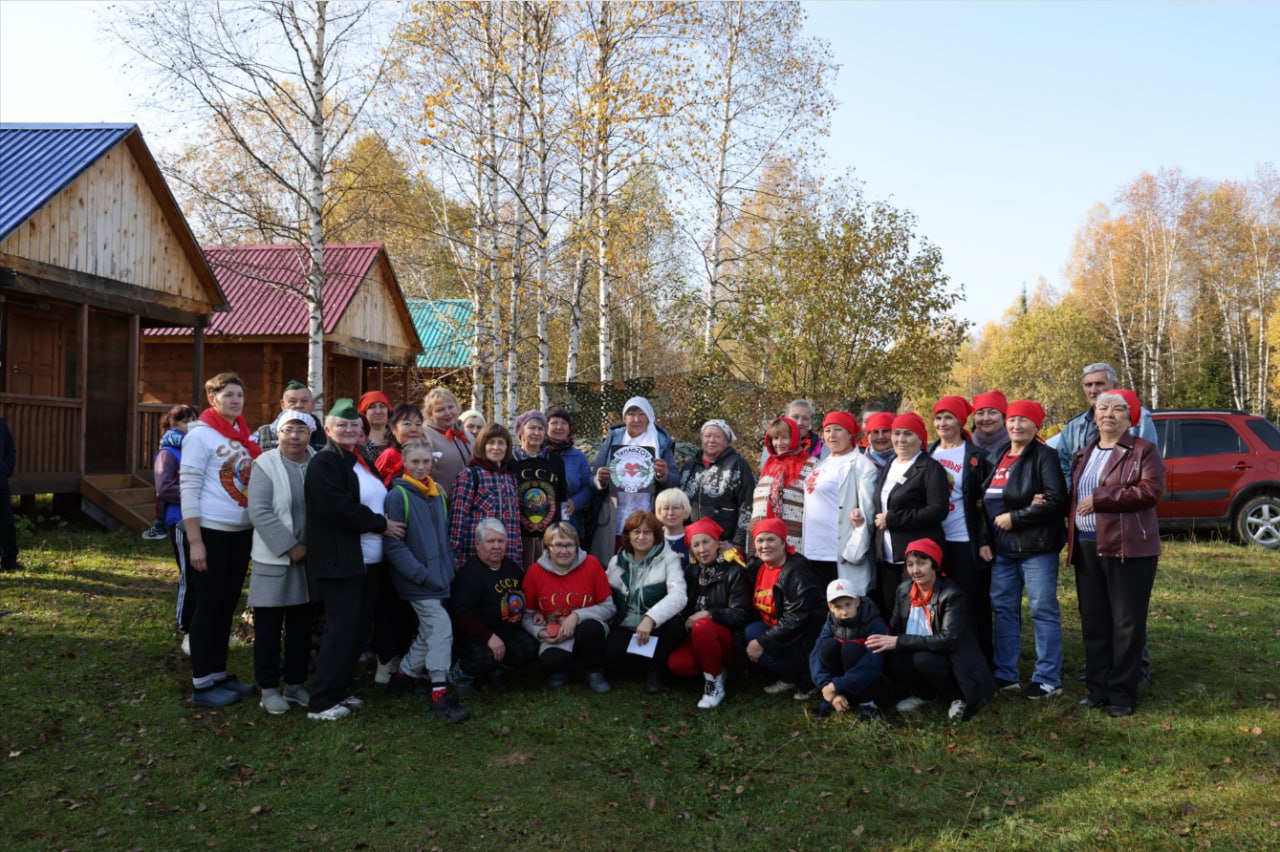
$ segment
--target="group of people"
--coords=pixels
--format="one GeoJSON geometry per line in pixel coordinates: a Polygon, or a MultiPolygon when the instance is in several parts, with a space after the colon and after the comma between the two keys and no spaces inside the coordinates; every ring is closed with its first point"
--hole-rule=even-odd
{"type": "Polygon", "coordinates": [[[241,416],[245,390],[238,376],[224,372],[206,382],[209,409],[173,408],[156,462],[157,488],[182,575],[177,617],[190,642],[193,703],[220,708],[255,693],[269,714],[304,705],[313,720],[339,720],[363,705],[351,689],[357,660],[369,642],[377,658],[376,682],[399,694],[425,694],[428,713],[451,722],[466,721],[465,696],[478,687],[505,690],[510,670],[537,662],[553,689],[581,674],[590,690],[608,693],[613,679],[635,674],[650,694],[666,691],[668,676],[702,679],[698,708],[713,709],[726,699],[726,672],[755,667],[770,674],[766,693],[810,700],[813,716],[847,712],[870,719],[889,701],[905,714],[940,698],[951,718],[968,719],[1003,689],[1036,701],[1061,693],[1062,635],[1056,591],[1059,553],[1065,543],[1076,574],[1086,660],[1084,705],[1132,714],[1143,670],[1146,614],[1160,548],[1154,509],[1165,480],[1159,453],[1142,431],[1144,411],[1132,391],[1116,390],[1111,368],[1095,363],[1083,371],[1090,409],[1047,444],[1037,438],[1045,410],[1033,400],[1007,401],[1001,392],[940,399],[932,410],[933,442],[917,413],[829,411],[814,432],[814,406],[797,399],[765,430],[759,473],[734,448],[737,432],[721,418],[702,424],[699,452],[681,464],[648,399],[632,397],[590,461],[574,442],[572,412],[559,406],[520,413],[510,428],[461,407],[446,388],[430,389],[420,405],[392,402],[379,390],[333,404],[320,427],[310,410],[311,392],[296,382],[285,389],[278,418],[252,433],[241,416]],[[229,628],[251,560],[248,604],[254,609],[254,684],[226,672],[229,628]],[[1036,663],[1025,689],[1019,675],[1021,595],[1025,586],[1034,630],[1036,663]],[[320,607],[324,628],[309,690],[312,620],[320,607]]]}

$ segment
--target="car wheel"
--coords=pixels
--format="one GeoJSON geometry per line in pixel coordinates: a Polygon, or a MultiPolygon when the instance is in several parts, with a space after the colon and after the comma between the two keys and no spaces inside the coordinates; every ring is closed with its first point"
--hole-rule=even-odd
{"type": "Polygon", "coordinates": [[[1280,495],[1266,494],[1249,499],[1237,512],[1233,526],[1240,540],[1247,544],[1256,544],[1272,550],[1280,549],[1280,495]]]}

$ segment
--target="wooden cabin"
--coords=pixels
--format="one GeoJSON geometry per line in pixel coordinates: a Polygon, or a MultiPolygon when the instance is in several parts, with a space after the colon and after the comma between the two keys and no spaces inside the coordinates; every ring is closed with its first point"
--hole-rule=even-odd
{"type": "MultiPolygon", "coordinates": [[[[305,288],[310,258],[305,248],[297,245],[210,246],[204,250],[216,279],[231,303],[231,311],[214,316],[204,334],[204,364],[209,375],[226,370],[236,371],[246,383],[245,418],[251,429],[271,421],[278,414],[280,396],[289,379],[307,380],[308,313],[299,295],[305,288]]],[[[355,398],[370,388],[386,389],[394,399],[399,390],[382,386],[378,376],[385,367],[407,367],[424,351],[383,244],[326,244],[323,256],[324,399],[330,401],[343,397],[355,398]]],[[[143,334],[141,391],[143,400],[165,400],[180,392],[193,365],[193,328],[156,328],[143,334]]]]}
{"type": "MultiPolygon", "coordinates": [[[[97,501],[103,488],[132,490],[123,499],[141,504],[150,485],[132,475],[152,466],[146,439],[168,405],[201,397],[201,335],[197,334],[186,370],[164,396],[148,398],[158,405],[144,405],[139,397],[140,341],[145,331],[167,327],[203,328],[212,312],[227,310],[227,301],[136,125],[0,124],[0,416],[7,418],[18,449],[18,464],[10,485],[17,494],[80,492],[97,501]]],[[[119,516],[114,504],[103,511],[119,516]]]]}

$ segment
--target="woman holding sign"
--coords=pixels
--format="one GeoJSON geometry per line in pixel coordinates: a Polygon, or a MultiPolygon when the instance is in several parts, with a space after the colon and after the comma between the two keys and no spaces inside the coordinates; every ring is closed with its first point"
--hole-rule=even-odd
{"type": "Polygon", "coordinates": [[[679,473],[674,452],[674,441],[667,432],[657,425],[651,404],[644,397],[631,397],[623,407],[624,423],[611,428],[595,458],[593,486],[607,494],[598,511],[590,551],[606,564],[620,548],[625,520],[636,510],[653,511],[655,493],[679,485],[679,473]]]}

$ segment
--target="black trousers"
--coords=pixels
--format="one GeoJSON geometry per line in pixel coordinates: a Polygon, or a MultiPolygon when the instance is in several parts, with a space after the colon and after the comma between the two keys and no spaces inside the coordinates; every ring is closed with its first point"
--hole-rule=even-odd
{"type": "Polygon", "coordinates": [[[174,554],[179,573],[179,585],[176,611],[179,631],[189,633],[195,607],[196,597],[193,576],[194,571],[190,565],[189,544],[185,528],[181,522],[167,527],[168,535],[174,554]]]}
{"type": "Polygon", "coordinates": [[[316,586],[320,601],[325,609],[326,625],[313,678],[309,711],[322,712],[339,703],[350,695],[351,680],[372,620],[376,589],[372,578],[367,568],[363,573],[349,577],[317,579],[316,586]]]}
{"type": "Polygon", "coordinates": [[[553,645],[540,653],[539,660],[543,667],[552,672],[568,670],[576,660],[586,672],[602,671],[605,666],[606,629],[604,624],[594,619],[588,619],[580,622],[575,630],[573,648],[571,652],[553,645]]]}
{"type": "Polygon", "coordinates": [[[823,588],[832,581],[837,579],[837,562],[833,561],[824,561],[810,560],[809,565],[812,572],[816,575],[823,585],[823,588]]]}
{"type": "Polygon", "coordinates": [[[927,651],[912,651],[896,650],[888,653],[886,664],[891,678],[899,689],[918,697],[928,699],[939,698],[949,702],[963,697],[952,670],[951,660],[948,655],[927,651]]]}
{"type": "Polygon", "coordinates": [[[670,655],[682,642],[685,635],[683,619],[677,615],[653,631],[650,637],[650,641],[658,640],[653,659],[649,659],[638,655],[628,654],[627,649],[635,630],[629,628],[617,627],[612,628],[607,637],[605,650],[607,668],[612,671],[623,672],[643,670],[647,665],[657,665],[660,671],[665,673],[670,655]]]}
{"type": "Polygon", "coordinates": [[[248,565],[252,539],[252,529],[230,532],[201,527],[201,536],[206,551],[207,571],[192,570],[190,576],[196,599],[189,630],[193,681],[226,671],[231,622],[240,598],[248,565]]]}
{"type": "Polygon", "coordinates": [[[7,566],[15,564],[18,558],[19,550],[17,541],[15,521],[12,508],[11,492],[8,479],[4,479],[0,492],[0,560],[7,566]]]}
{"type": "Polygon", "coordinates": [[[285,607],[254,607],[254,657],[255,679],[261,689],[279,689],[282,672],[281,663],[281,639],[283,631],[284,656],[283,669],[284,684],[292,686],[302,684],[306,679],[309,659],[312,607],[309,603],[285,607]]]}
{"type": "Polygon", "coordinates": [[[956,542],[946,541],[943,548],[944,556],[943,571],[959,585],[964,594],[971,618],[972,628],[989,668],[992,667],[993,651],[993,616],[990,600],[991,571],[989,563],[985,563],[975,556],[971,542],[956,542]]]}
{"type": "Polygon", "coordinates": [[[390,571],[394,570],[388,562],[369,566],[369,579],[374,596],[373,623],[373,648],[380,662],[388,662],[395,657],[404,655],[417,633],[418,620],[411,606],[400,598],[390,577],[390,571]]]}
{"type": "MultiPolygon", "coordinates": [[[[518,624],[499,625],[493,632],[504,642],[506,647],[502,666],[508,668],[517,668],[525,665],[537,658],[538,641],[518,624]]],[[[458,649],[459,663],[464,674],[470,677],[480,677],[488,674],[499,666],[487,644],[478,644],[464,637],[455,631],[455,645],[458,649]]]]}
{"type": "Polygon", "coordinates": [[[1120,706],[1135,707],[1145,648],[1148,609],[1156,572],[1157,557],[1123,559],[1098,556],[1096,542],[1076,539],[1076,582],[1085,654],[1085,681],[1089,697],[1120,706]]]}
{"type": "Polygon", "coordinates": [[[874,599],[887,623],[891,618],[895,604],[897,588],[906,578],[904,563],[891,563],[879,560],[877,571],[877,586],[874,599]]]}

